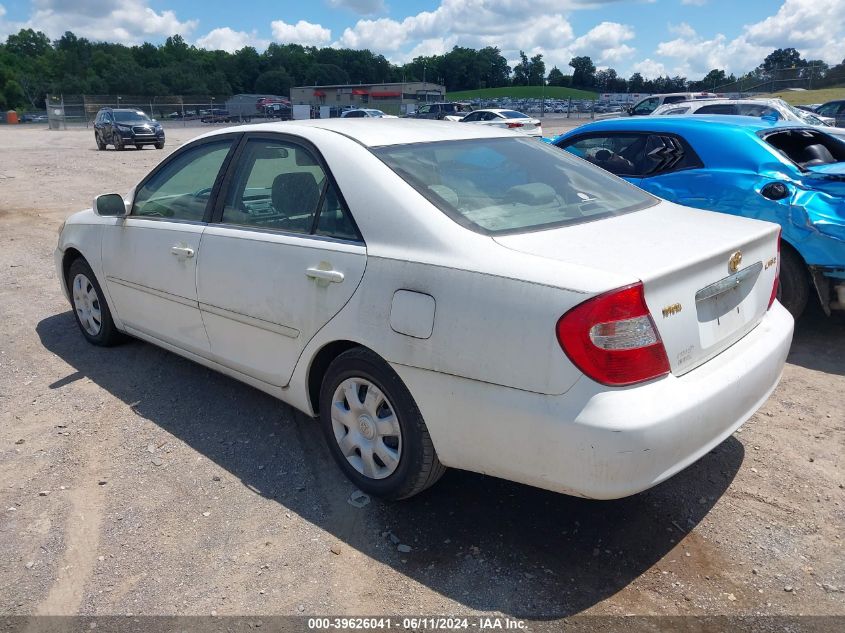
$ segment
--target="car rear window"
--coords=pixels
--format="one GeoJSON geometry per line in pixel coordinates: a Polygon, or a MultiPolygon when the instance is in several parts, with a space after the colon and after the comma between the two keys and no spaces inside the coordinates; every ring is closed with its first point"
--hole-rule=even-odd
{"type": "Polygon", "coordinates": [[[845,161],[845,143],[837,137],[815,130],[799,128],[767,133],[762,137],[770,145],[802,168],[845,161]]]}
{"type": "Polygon", "coordinates": [[[518,118],[529,118],[528,116],[520,112],[509,110],[504,110],[499,113],[505,118],[511,119],[518,118]]]}
{"type": "Polygon", "coordinates": [[[492,234],[516,233],[577,224],[639,210],[657,203],[657,199],[632,185],[559,149],[530,138],[503,138],[499,139],[475,139],[389,146],[373,150],[375,155],[439,209],[457,222],[479,233],[492,234]]]}

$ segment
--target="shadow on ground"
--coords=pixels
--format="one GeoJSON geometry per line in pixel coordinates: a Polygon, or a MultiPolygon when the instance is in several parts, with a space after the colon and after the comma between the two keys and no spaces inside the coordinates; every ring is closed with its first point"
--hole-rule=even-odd
{"type": "Polygon", "coordinates": [[[835,312],[830,316],[825,315],[818,303],[813,301],[812,296],[806,310],[796,323],[792,347],[788,358],[788,362],[810,369],[838,375],[845,375],[845,313],[835,312]]]}
{"type": "Polygon", "coordinates": [[[684,472],[646,493],[610,503],[581,500],[467,472],[449,471],[437,486],[412,500],[390,505],[375,500],[362,511],[345,502],[352,488],[333,464],[317,425],[261,392],[138,340],[112,349],[93,348],[82,339],[70,311],[44,319],[36,327],[43,345],[75,369],[50,387],[57,388],[86,377],[127,404],[136,403],[138,413],[219,465],[260,495],[272,499],[332,534],[339,540],[437,592],[472,609],[501,611],[518,617],[551,618],[575,614],[620,591],[666,555],[705,516],[736,475],[745,454],[741,443],[732,437],[684,472]],[[256,464],[285,464],[304,452],[306,467],[298,471],[289,467],[258,470],[256,464]],[[390,531],[414,549],[408,554],[399,554],[383,533],[390,531]],[[251,438],[267,438],[271,439],[244,443],[251,438]]]}

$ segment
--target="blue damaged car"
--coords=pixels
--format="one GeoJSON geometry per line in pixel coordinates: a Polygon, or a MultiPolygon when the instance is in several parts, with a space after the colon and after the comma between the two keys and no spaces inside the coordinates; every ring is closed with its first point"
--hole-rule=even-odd
{"type": "Polygon", "coordinates": [[[817,295],[825,312],[845,309],[845,142],[817,128],[750,117],[691,116],[619,118],[587,124],[553,139],[551,143],[609,171],[662,198],[684,205],[774,222],[782,227],[779,300],[796,317],[802,313],[811,295],[817,295]]]}

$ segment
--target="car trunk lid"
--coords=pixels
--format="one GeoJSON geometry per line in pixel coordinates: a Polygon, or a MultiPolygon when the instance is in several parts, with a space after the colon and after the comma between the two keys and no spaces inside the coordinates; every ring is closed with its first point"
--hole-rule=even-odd
{"type": "Polygon", "coordinates": [[[730,346],[757,325],[767,310],[777,269],[777,243],[779,226],[739,217],[686,208],[664,201],[648,209],[592,222],[556,229],[496,237],[496,241],[506,247],[533,255],[616,273],[623,271],[643,282],[646,303],[665,346],[672,374],[681,375],[700,365],[730,346]]]}

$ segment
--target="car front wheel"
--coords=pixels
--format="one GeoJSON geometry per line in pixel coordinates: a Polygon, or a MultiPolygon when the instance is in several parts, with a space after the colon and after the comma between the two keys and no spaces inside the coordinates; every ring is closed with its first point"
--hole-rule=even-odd
{"type": "Polygon", "coordinates": [[[116,329],[102,291],[91,268],[84,259],[79,258],[74,260],[69,268],[66,281],[69,292],[75,318],[84,337],[93,344],[101,346],[111,346],[121,341],[123,335],[116,329]]]}
{"type": "Polygon", "coordinates": [[[445,471],[438,458],[422,416],[410,393],[399,377],[386,362],[369,350],[357,348],[341,354],[329,366],[320,390],[320,419],[323,432],[333,457],[348,478],[361,490],[372,495],[393,500],[408,498],[433,485],[445,471]]]}
{"type": "Polygon", "coordinates": [[[100,138],[99,134],[95,133],[95,139],[97,146],[98,150],[102,151],[106,149],[106,143],[100,138]]]}
{"type": "Polygon", "coordinates": [[[125,149],[125,145],[122,137],[118,134],[113,134],[113,145],[117,151],[121,151],[125,149]]]}

